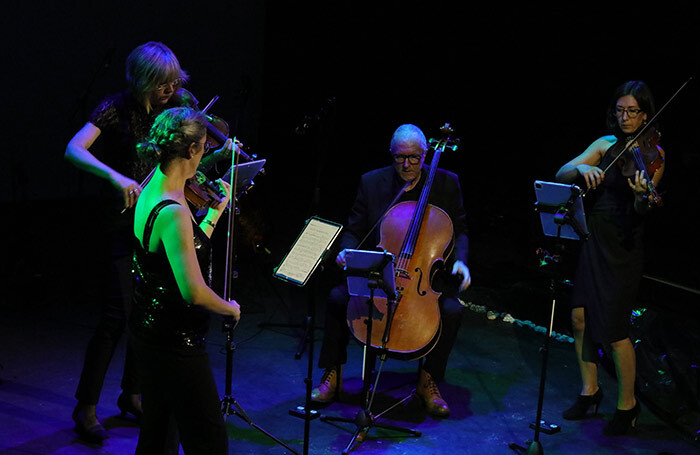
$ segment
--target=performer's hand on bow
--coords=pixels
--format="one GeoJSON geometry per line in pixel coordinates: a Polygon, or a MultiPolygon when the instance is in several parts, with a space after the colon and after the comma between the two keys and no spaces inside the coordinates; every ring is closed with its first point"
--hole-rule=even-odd
{"type": "Polygon", "coordinates": [[[234,149],[237,153],[242,151],[243,143],[237,140],[234,142],[233,138],[228,138],[222,147],[211,154],[216,162],[226,160],[230,160],[234,149]]]}
{"type": "Polygon", "coordinates": [[[576,166],[578,172],[584,179],[586,183],[588,188],[594,189],[604,180],[605,174],[603,170],[595,166],[591,166],[586,164],[580,164],[576,166]]]}
{"type": "Polygon", "coordinates": [[[120,174],[111,178],[111,181],[115,188],[122,193],[124,202],[124,208],[127,209],[135,206],[142,189],[139,183],[120,174]]]}
{"type": "Polygon", "coordinates": [[[456,261],[453,266],[452,271],[452,275],[462,275],[462,281],[458,290],[462,291],[466,289],[470,286],[471,282],[471,278],[469,269],[466,264],[461,261],[456,261]]]}

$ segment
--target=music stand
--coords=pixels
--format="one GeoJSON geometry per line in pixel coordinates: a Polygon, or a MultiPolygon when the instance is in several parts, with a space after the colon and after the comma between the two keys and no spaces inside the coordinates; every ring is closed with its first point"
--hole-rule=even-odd
{"type": "Polygon", "coordinates": [[[391,298],[395,299],[395,287],[394,256],[388,252],[358,250],[354,249],[347,249],[345,258],[346,264],[345,268],[347,277],[348,291],[351,296],[356,296],[370,298],[370,297],[391,298]]]}
{"type": "MultiPolygon", "coordinates": [[[[221,401],[221,410],[225,420],[228,415],[235,415],[280,445],[297,455],[297,451],[265,429],[256,424],[247,414],[232,394],[232,375],[233,355],[236,346],[233,337],[233,330],[237,322],[231,317],[223,317],[223,330],[226,335],[226,372],[225,394],[221,401]]],[[[251,166],[247,166],[248,172],[241,174],[235,171],[244,165],[235,165],[231,167],[235,180],[234,184],[230,171],[225,177],[232,185],[232,190],[240,184],[246,184],[248,189],[252,184],[252,180],[262,167],[265,161],[261,160],[253,163],[244,163],[251,166]]],[[[228,229],[229,239],[227,246],[227,254],[230,259],[233,246],[232,231],[233,217],[230,215],[238,211],[229,211],[228,229]]],[[[230,281],[234,278],[234,274],[227,270],[226,280],[224,284],[224,295],[229,298],[230,281]]],[[[237,206],[230,203],[227,208],[237,210],[237,206]]],[[[237,195],[245,191],[241,191],[232,196],[232,200],[237,195]]]]}
{"type": "Polygon", "coordinates": [[[393,254],[386,252],[355,250],[347,250],[345,258],[348,288],[349,295],[367,297],[368,312],[366,337],[364,347],[362,376],[363,382],[364,408],[359,411],[354,419],[324,416],[320,419],[325,422],[347,422],[356,424],[356,430],[341,454],[346,455],[357,441],[362,442],[371,428],[376,427],[405,433],[417,437],[421,436],[421,432],[416,430],[388,424],[379,424],[375,421],[386,413],[414,396],[413,392],[377,415],[373,415],[371,409],[383,363],[386,359],[386,348],[397,303],[393,254]],[[375,377],[374,385],[370,387],[371,373],[375,356],[370,356],[368,351],[371,347],[373,320],[376,316],[374,300],[374,296],[387,298],[387,320],[382,339],[382,347],[377,349],[380,355],[380,367],[375,377]]]}
{"type": "MultiPolygon", "coordinates": [[[[304,228],[289,251],[280,264],[273,272],[274,277],[303,288],[311,278],[342,229],[342,225],[319,218],[314,216],[306,220],[304,228]]],[[[308,454],[309,445],[310,421],[319,416],[318,411],[311,409],[312,380],[314,348],[313,332],[308,329],[315,327],[315,299],[317,293],[314,289],[308,300],[306,322],[307,333],[304,338],[309,340],[309,357],[307,369],[307,376],[304,381],[306,386],[305,403],[302,410],[300,406],[289,411],[290,415],[303,418],[305,422],[304,431],[304,441],[303,454],[308,454]]]]}
{"type": "MultiPolygon", "coordinates": [[[[536,180],[534,184],[536,198],[535,209],[540,215],[540,219],[544,235],[556,238],[556,252],[550,255],[545,249],[538,249],[541,267],[560,262],[560,242],[562,238],[587,240],[590,235],[586,223],[582,200],[582,190],[577,186],[536,180]]],[[[553,326],[556,303],[556,280],[554,274],[551,274],[550,283],[551,309],[549,323],[541,349],[542,358],[536,420],[528,426],[535,431],[534,436],[527,449],[514,443],[510,444],[510,448],[521,453],[526,450],[528,455],[540,455],[544,453],[539,438],[540,431],[546,434],[554,434],[561,430],[559,425],[545,422],[541,419],[546,378],[549,346],[553,326]]]]}
{"type": "Polygon", "coordinates": [[[585,214],[581,197],[583,193],[580,187],[576,185],[571,185],[535,180],[534,185],[536,197],[535,210],[539,212],[544,235],[554,237],[558,240],[562,238],[577,240],[581,239],[587,240],[590,235],[587,229],[585,214]]]}
{"type": "MultiPolygon", "coordinates": [[[[253,179],[261,172],[266,161],[265,159],[241,163],[230,167],[222,179],[227,182],[231,182],[231,174],[236,175],[236,181],[235,185],[237,192],[236,196],[248,192],[254,184],[253,179]]],[[[229,208],[232,206],[229,202],[229,208]]]]}

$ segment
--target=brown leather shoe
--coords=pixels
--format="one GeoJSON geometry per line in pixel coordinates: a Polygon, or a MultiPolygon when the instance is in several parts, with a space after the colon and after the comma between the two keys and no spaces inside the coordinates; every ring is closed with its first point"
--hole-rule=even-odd
{"type": "Polygon", "coordinates": [[[311,399],[313,402],[328,403],[337,400],[342,389],[342,364],[339,370],[335,368],[326,369],[321,378],[319,385],[312,390],[311,399]]]}
{"type": "Polygon", "coordinates": [[[434,417],[443,418],[449,417],[450,411],[448,405],[442,397],[436,383],[435,382],[429,373],[421,369],[419,381],[416,391],[417,395],[423,400],[428,414],[434,417]]]}

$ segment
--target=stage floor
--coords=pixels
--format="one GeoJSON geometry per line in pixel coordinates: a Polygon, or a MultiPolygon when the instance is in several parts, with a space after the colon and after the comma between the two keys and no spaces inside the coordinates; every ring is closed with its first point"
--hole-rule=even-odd
{"type": "MultiPolygon", "coordinates": [[[[427,416],[418,400],[412,399],[383,415],[379,421],[421,431],[419,438],[374,427],[364,442],[352,450],[359,454],[516,454],[509,444],[526,446],[535,434],[528,425],[535,420],[540,379],[543,335],[530,327],[487,318],[486,314],[466,309],[459,337],[449,363],[446,380],[439,388],[453,410],[450,419],[440,421],[427,416]]],[[[96,305],[46,300],[22,302],[15,308],[4,307],[0,325],[0,454],[128,454],[134,451],[138,434],[137,424],[119,418],[116,404],[123,360],[123,340],[111,365],[97,412],[111,437],[100,448],[77,440],[70,415],[75,403],[73,396],[80,372],[85,347],[97,320],[96,305]]],[[[304,420],[290,415],[290,410],[304,404],[308,359],[308,348],[299,360],[295,359],[302,333],[300,329],[285,327],[259,327],[261,323],[288,323],[304,312],[289,311],[281,293],[279,301],[263,300],[244,306],[244,316],[234,333],[236,348],[233,360],[233,396],[252,421],[300,453],[304,453],[304,420]]],[[[616,380],[603,370],[600,379],[605,395],[597,417],[575,422],[563,421],[561,411],[573,402],[580,386],[571,342],[551,341],[542,418],[561,426],[561,432],[552,435],[540,434],[540,441],[546,454],[700,454],[700,447],[685,435],[668,426],[643,405],[637,428],[629,436],[613,438],[602,436],[602,428],[615,410],[616,380]]],[[[385,363],[372,409],[377,415],[397,399],[410,393],[415,383],[417,362],[390,360],[385,363]]],[[[292,453],[235,414],[228,419],[231,454],[277,454],[292,453]]],[[[322,416],[354,418],[361,406],[361,346],[351,341],[345,375],[343,402],[335,403],[320,411],[322,416]]],[[[354,424],[336,426],[316,418],[309,425],[308,454],[340,454],[353,435],[354,424]]],[[[225,370],[224,337],[218,317],[214,317],[208,347],[220,391],[224,392],[225,370]]],[[[319,352],[322,333],[316,330],[315,358],[319,352]]],[[[314,367],[313,382],[318,382],[322,371],[314,367]]],[[[474,289],[473,296],[488,294],[474,289]]],[[[322,322],[322,309],[318,309],[318,320],[322,322]]]]}

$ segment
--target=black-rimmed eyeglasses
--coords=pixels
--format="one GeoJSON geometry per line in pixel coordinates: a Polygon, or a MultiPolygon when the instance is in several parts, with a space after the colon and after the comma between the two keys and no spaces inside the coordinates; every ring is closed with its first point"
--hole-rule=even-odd
{"type": "Polygon", "coordinates": [[[393,161],[397,164],[404,164],[405,161],[408,160],[409,164],[416,165],[414,164],[419,164],[424,155],[422,154],[407,155],[397,154],[392,154],[393,161]]]}
{"type": "Polygon", "coordinates": [[[625,108],[621,106],[616,106],[615,110],[616,116],[621,117],[626,112],[628,116],[631,120],[632,119],[636,118],[642,111],[643,113],[642,109],[636,108],[625,108]]]}

